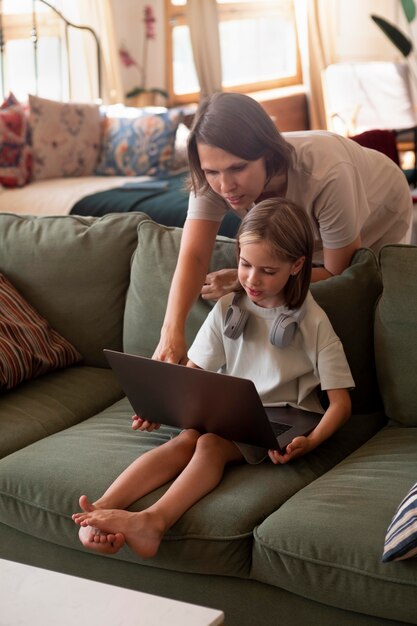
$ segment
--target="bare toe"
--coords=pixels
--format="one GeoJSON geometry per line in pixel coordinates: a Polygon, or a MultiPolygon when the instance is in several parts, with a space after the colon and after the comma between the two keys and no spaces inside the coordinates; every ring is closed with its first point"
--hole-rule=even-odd
{"type": "Polygon", "coordinates": [[[90,550],[106,554],[114,554],[125,544],[125,536],[121,533],[114,533],[108,535],[99,531],[95,528],[88,526],[86,527],[81,527],[79,531],[79,538],[84,547],[90,550]]]}

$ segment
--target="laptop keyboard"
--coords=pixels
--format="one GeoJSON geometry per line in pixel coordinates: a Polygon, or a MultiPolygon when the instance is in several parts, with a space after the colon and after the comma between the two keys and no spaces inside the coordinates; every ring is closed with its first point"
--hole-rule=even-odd
{"type": "Polygon", "coordinates": [[[292,428],[292,426],[287,424],[276,422],[270,422],[274,433],[277,437],[282,434],[284,433],[291,428],[292,428]]]}

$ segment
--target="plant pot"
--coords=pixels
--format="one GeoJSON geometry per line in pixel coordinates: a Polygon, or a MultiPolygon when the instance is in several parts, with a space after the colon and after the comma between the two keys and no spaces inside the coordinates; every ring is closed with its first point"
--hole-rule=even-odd
{"type": "Polygon", "coordinates": [[[144,92],[134,97],[129,99],[134,107],[138,107],[155,106],[156,102],[156,94],[151,92],[144,92]]]}

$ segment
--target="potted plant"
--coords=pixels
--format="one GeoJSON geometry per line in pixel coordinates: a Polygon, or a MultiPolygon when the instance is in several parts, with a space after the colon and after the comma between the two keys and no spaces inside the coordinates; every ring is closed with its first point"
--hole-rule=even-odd
{"type": "Polygon", "coordinates": [[[139,84],[128,91],[125,95],[126,98],[132,100],[132,103],[138,107],[155,105],[157,94],[168,99],[168,92],[164,89],[157,87],[148,87],[146,74],[147,68],[148,48],[149,40],[156,39],[155,26],[156,19],[151,5],[145,5],[143,18],[144,28],[143,46],[141,63],[138,63],[131,55],[126,47],[122,46],[119,50],[119,56],[122,63],[126,68],[134,67],[138,70],[140,79],[139,84]]]}
{"type": "MultiPolygon", "coordinates": [[[[371,18],[388,38],[392,42],[405,58],[408,58],[414,48],[412,40],[406,35],[396,26],[383,18],[374,14],[371,14],[371,18]]],[[[408,24],[412,23],[416,16],[416,8],[414,0],[400,0],[402,8],[408,24]]]]}

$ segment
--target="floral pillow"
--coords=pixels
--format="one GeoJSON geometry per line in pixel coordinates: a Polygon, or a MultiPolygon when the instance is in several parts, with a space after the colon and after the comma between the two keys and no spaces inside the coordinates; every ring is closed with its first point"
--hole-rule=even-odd
{"type": "Polygon", "coordinates": [[[0,107],[0,183],[6,187],[17,187],[24,186],[29,180],[31,172],[31,148],[29,142],[29,125],[27,116],[24,108],[11,92],[0,107]]]}
{"type": "Polygon", "coordinates": [[[33,170],[33,180],[52,178],[86,176],[94,174],[99,154],[101,135],[101,121],[99,105],[86,103],[59,102],[29,95],[30,117],[32,136],[33,170]]]}
{"type": "Polygon", "coordinates": [[[139,108],[137,117],[112,117],[106,116],[104,122],[104,132],[101,157],[96,173],[100,175],[118,175],[125,176],[154,175],[158,176],[168,173],[173,163],[176,131],[182,118],[181,111],[174,109],[156,114],[143,114],[139,108]]]}
{"type": "Polygon", "coordinates": [[[0,274],[0,390],[7,390],[17,386],[22,381],[32,379],[53,370],[69,366],[81,360],[82,356],[69,342],[56,331],[50,327],[48,323],[20,294],[3,274],[0,274]]]}

